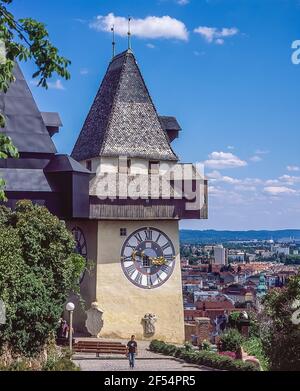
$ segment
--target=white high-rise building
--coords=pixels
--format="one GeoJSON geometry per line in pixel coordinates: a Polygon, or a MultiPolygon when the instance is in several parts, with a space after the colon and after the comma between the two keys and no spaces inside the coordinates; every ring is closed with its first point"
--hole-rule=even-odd
{"type": "Polygon", "coordinates": [[[222,246],[224,245],[219,245],[214,247],[214,264],[222,265],[226,265],[227,263],[227,250],[222,246]]]}

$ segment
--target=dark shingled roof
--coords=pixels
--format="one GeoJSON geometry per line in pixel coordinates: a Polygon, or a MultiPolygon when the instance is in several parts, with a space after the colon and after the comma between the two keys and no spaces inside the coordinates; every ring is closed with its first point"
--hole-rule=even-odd
{"type": "Polygon", "coordinates": [[[61,119],[58,113],[54,112],[41,112],[42,117],[46,127],[59,127],[63,126],[61,119]]]}
{"type": "Polygon", "coordinates": [[[129,50],[118,55],[112,60],[99,90],[72,153],[72,157],[78,161],[81,161],[101,156],[118,156],[137,157],[158,160],[178,160],[170,145],[168,137],[161,124],[156,110],[132,52],[129,50]]]}
{"type": "Polygon", "coordinates": [[[160,116],[159,119],[164,130],[167,131],[173,130],[176,131],[180,131],[182,130],[176,118],[175,117],[167,116],[160,116]]]}
{"type": "Polygon", "coordinates": [[[44,170],[46,173],[63,172],[76,172],[80,173],[91,174],[91,172],[84,167],[79,163],[68,155],[55,155],[55,156],[46,167],[44,170]]]}
{"type": "Polygon", "coordinates": [[[0,177],[4,179],[6,183],[5,189],[6,191],[23,192],[52,192],[51,187],[49,183],[43,170],[41,169],[0,169],[0,177]]]}
{"type": "Polygon", "coordinates": [[[30,90],[18,64],[16,64],[14,71],[16,81],[12,83],[7,93],[0,93],[0,112],[6,116],[6,125],[4,129],[0,129],[0,131],[12,138],[14,144],[21,153],[56,153],[56,149],[52,140],[48,132],[40,112],[38,109],[30,90]]]}

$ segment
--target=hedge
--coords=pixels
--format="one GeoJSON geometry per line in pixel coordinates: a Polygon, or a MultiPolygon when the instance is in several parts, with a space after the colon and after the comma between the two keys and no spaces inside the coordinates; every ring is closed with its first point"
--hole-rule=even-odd
{"type": "Polygon", "coordinates": [[[216,353],[207,351],[187,351],[184,347],[180,347],[173,345],[167,344],[163,341],[153,340],[150,345],[150,350],[154,352],[161,353],[165,355],[172,356],[179,358],[189,363],[210,367],[215,369],[233,371],[258,371],[257,367],[251,363],[247,363],[240,360],[234,360],[229,357],[222,356],[216,353]]]}

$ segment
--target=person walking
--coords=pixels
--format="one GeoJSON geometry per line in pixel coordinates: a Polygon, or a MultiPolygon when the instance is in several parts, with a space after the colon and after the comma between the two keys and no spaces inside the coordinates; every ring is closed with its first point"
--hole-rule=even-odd
{"type": "Polygon", "coordinates": [[[135,340],[135,336],[133,335],[132,334],[131,339],[127,344],[127,356],[129,360],[129,364],[132,369],[135,367],[135,358],[137,355],[137,343],[135,340]]]}

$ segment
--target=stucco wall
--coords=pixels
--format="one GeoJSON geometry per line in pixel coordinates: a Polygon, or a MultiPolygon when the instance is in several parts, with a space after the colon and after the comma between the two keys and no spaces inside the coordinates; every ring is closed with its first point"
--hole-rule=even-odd
{"type": "Polygon", "coordinates": [[[134,333],[138,339],[145,339],[142,319],[146,313],[155,313],[157,318],[155,338],[167,341],[180,343],[184,341],[184,322],[181,279],[178,230],[178,221],[165,221],[159,222],[153,221],[127,222],[116,221],[112,222],[98,221],[98,229],[97,290],[97,300],[104,311],[104,326],[100,335],[109,338],[117,337],[122,338],[128,338],[134,333]],[[126,238],[120,236],[120,228],[127,228],[128,235],[142,227],[152,227],[160,229],[167,234],[172,241],[176,251],[176,265],[173,273],[169,280],[160,288],[148,290],[139,288],[132,284],[125,276],[122,269],[120,259],[121,249],[126,238]]]}

